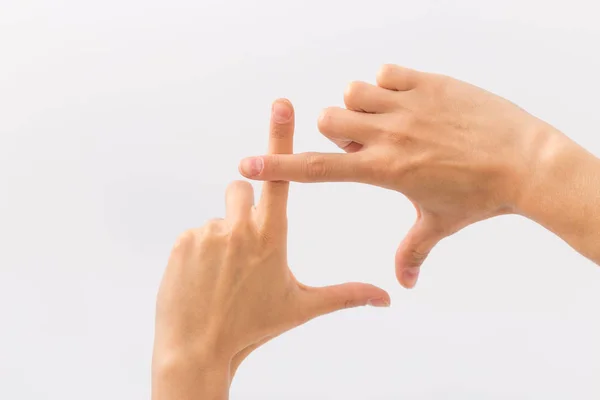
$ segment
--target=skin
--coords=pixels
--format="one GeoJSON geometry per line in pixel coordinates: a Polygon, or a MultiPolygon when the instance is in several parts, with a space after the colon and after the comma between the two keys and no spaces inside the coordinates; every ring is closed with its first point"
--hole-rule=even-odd
{"type": "MultiPolygon", "coordinates": [[[[364,283],[351,283],[321,288],[306,286],[296,280],[287,264],[287,206],[289,182],[268,182],[264,183],[261,200],[255,207],[252,187],[248,182],[236,181],[228,187],[226,195],[226,218],[212,220],[201,228],[188,231],[180,236],[172,251],[157,297],[155,338],[152,368],[152,400],[190,399],[217,400],[227,399],[231,382],[240,363],[256,348],[284,332],[319,316],[350,307],[369,305],[380,307],[390,306],[390,296],[382,289],[364,283]]],[[[274,102],[270,129],[269,154],[291,154],[293,145],[294,111],[287,99],[274,102]]]]}
{"type": "Polygon", "coordinates": [[[475,86],[446,76],[422,72],[393,65],[384,65],[377,75],[377,85],[360,82],[351,82],[344,94],[346,108],[331,107],[324,110],[318,120],[319,130],[346,152],[345,154],[307,153],[288,155],[277,154],[253,157],[242,160],[239,167],[241,174],[250,179],[307,182],[360,182],[398,191],[413,202],[417,215],[416,221],[399,246],[395,256],[396,274],[400,283],[409,289],[415,285],[423,262],[436,244],[444,238],[473,223],[503,214],[518,214],[536,221],[562,238],[580,253],[600,264],[600,161],[556,129],[531,115],[511,102],[475,86]]]}

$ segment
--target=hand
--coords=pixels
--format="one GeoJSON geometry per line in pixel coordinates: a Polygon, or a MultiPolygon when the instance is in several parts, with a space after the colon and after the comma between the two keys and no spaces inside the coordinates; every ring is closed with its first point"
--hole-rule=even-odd
{"type": "Polygon", "coordinates": [[[291,155],[270,155],[242,160],[239,171],[250,179],[309,182],[351,181],[375,185],[401,192],[413,202],[417,213],[416,222],[399,246],[396,255],[396,272],[400,283],[406,287],[414,287],[422,263],[437,242],[472,223],[502,214],[518,212],[521,199],[525,197],[544,161],[567,138],[508,101],[474,86],[445,76],[426,73],[386,64],[377,75],[378,86],[356,81],[348,86],[344,98],[347,109],[332,107],[324,110],[318,121],[319,130],[348,154],[307,153],[291,155]]]}
{"type": "MultiPolygon", "coordinates": [[[[287,219],[286,212],[289,182],[268,182],[264,184],[261,201],[254,207],[253,191],[250,183],[238,181],[232,183],[226,191],[226,218],[213,220],[201,228],[188,231],[179,238],[173,250],[161,284],[157,300],[156,331],[153,366],[155,399],[183,398],[224,399],[232,377],[240,362],[255,348],[284,332],[321,315],[345,308],[367,305],[386,306],[390,304],[389,295],[381,289],[367,284],[351,283],[321,288],[310,287],[297,282],[286,263],[287,219]]],[[[292,153],[294,123],[293,108],[285,99],[274,102],[269,141],[269,153],[292,153]]]]}

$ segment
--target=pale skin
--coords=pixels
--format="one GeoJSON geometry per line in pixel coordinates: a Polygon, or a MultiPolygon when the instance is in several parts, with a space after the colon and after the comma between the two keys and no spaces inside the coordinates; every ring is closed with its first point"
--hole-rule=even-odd
{"type": "MultiPolygon", "coordinates": [[[[239,364],[256,348],[284,332],[319,316],[347,308],[368,305],[379,307],[389,306],[390,298],[387,292],[374,286],[361,283],[350,283],[320,288],[307,286],[297,281],[288,267],[287,258],[287,210],[288,182],[264,182],[261,200],[254,206],[254,193],[249,182],[236,181],[229,185],[226,195],[226,215],[224,219],[214,219],[201,228],[188,231],[181,235],[173,249],[157,297],[155,338],[152,367],[152,400],[223,400],[228,399],[229,388],[239,364]]],[[[270,127],[269,154],[291,154],[293,149],[294,111],[288,100],[280,99],[274,103],[270,127]]]]}
{"type": "Polygon", "coordinates": [[[557,130],[508,101],[476,87],[448,77],[387,65],[377,74],[377,85],[353,82],[345,93],[346,108],[328,108],[319,117],[319,130],[344,150],[346,154],[292,153],[293,111],[289,102],[280,99],[273,107],[268,154],[243,160],[239,169],[247,178],[265,180],[261,201],[254,207],[252,188],[245,182],[233,182],[226,192],[226,217],[182,234],[174,247],[158,294],[152,384],[153,400],[192,399],[227,400],[229,387],[240,363],[256,348],[282,333],[316,317],[345,308],[364,305],[387,306],[390,302],[387,292],[367,284],[353,283],[323,288],[310,287],[297,282],[288,267],[286,254],[288,181],[309,182],[350,181],[371,184],[401,192],[414,203],[418,218],[396,252],[396,273],[404,287],[414,287],[423,261],[437,242],[470,224],[507,213],[521,214],[547,227],[592,261],[600,262],[600,161],[557,130]]]}
{"type": "Polygon", "coordinates": [[[423,261],[440,240],[473,223],[503,214],[519,214],[535,221],[555,233],[583,255],[600,265],[600,160],[553,127],[506,100],[482,89],[446,76],[422,72],[394,65],[384,65],[377,74],[376,85],[360,82],[351,82],[344,94],[345,108],[330,107],[324,110],[318,121],[318,129],[346,153],[327,153],[273,154],[246,158],[240,164],[240,172],[249,179],[306,182],[360,182],[398,191],[411,200],[416,209],[416,221],[399,246],[395,256],[396,274],[403,287],[411,288],[416,284],[423,261]]]}

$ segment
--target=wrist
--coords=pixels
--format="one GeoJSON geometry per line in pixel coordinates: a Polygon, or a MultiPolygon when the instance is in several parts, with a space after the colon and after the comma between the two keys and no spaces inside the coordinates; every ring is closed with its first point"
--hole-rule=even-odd
{"type": "Polygon", "coordinates": [[[599,208],[598,186],[600,188],[600,160],[554,128],[549,128],[547,139],[540,148],[539,155],[531,171],[530,176],[517,206],[516,212],[538,223],[556,234],[584,255],[594,259],[598,258],[596,242],[598,236],[599,208]]]}
{"type": "Polygon", "coordinates": [[[225,400],[231,383],[230,368],[231,360],[227,357],[216,357],[213,353],[203,349],[186,351],[160,350],[155,349],[152,362],[152,400],[189,399],[201,398],[209,400],[225,400]]]}
{"type": "Polygon", "coordinates": [[[204,368],[213,365],[229,365],[234,357],[234,352],[230,351],[228,347],[219,342],[220,335],[205,332],[201,334],[187,334],[174,329],[157,329],[155,334],[152,365],[158,368],[172,368],[180,364],[194,365],[198,368],[202,367],[204,368]]]}
{"type": "Polygon", "coordinates": [[[539,222],[538,217],[548,201],[552,201],[552,193],[562,187],[564,183],[575,170],[574,165],[580,156],[583,149],[578,146],[562,133],[549,125],[543,123],[533,132],[533,138],[529,144],[530,154],[520,182],[518,195],[514,204],[515,213],[539,222]]]}

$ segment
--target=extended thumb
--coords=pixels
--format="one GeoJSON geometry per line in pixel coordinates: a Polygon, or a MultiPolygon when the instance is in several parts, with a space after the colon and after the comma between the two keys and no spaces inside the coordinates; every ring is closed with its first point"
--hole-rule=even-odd
{"type": "Polygon", "coordinates": [[[337,285],[315,288],[308,288],[306,292],[306,301],[310,310],[311,318],[326,314],[343,309],[358,307],[367,305],[371,305],[377,307],[387,307],[391,303],[389,294],[384,290],[373,285],[362,283],[346,283],[337,285]]]}
{"type": "Polygon", "coordinates": [[[440,233],[440,230],[429,224],[420,217],[407,234],[397,249],[395,257],[396,275],[400,284],[406,288],[411,288],[415,286],[420,272],[420,268],[432,249],[443,237],[440,233]]]}

